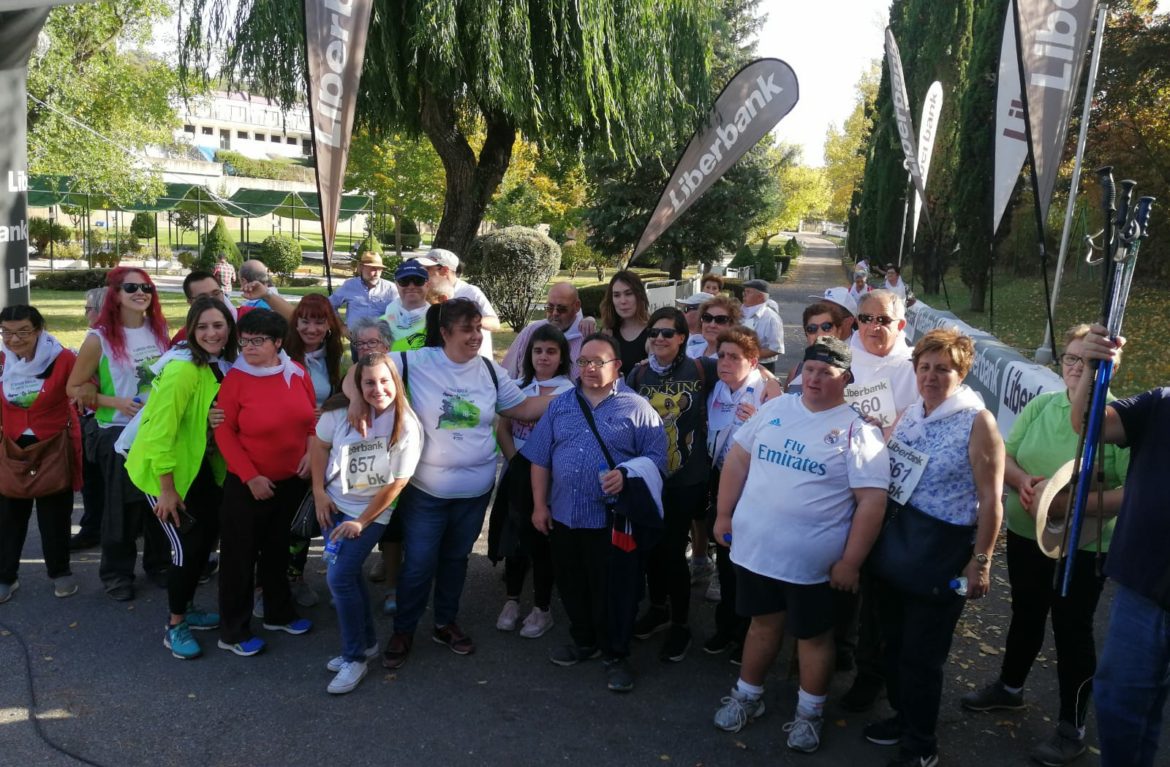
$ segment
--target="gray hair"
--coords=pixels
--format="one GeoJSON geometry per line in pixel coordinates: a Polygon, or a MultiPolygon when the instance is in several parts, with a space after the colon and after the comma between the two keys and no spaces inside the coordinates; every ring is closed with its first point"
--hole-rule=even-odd
{"type": "Polygon", "coordinates": [[[394,340],[390,326],[385,320],[368,316],[359,318],[354,321],[350,329],[352,338],[356,340],[357,336],[364,330],[371,328],[376,329],[389,350],[394,340]]]}
{"type": "Polygon", "coordinates": [[[258,281],[267,283],[269,278],[267,266],[263,262],[256,259],[250,259],[243,262],[239,270],[239,275],[241,282],[253,282],[258,281]]]}
{"type": "Polygon", "coordinates": [[[85,295],[85,303],[87,306],[92,305],[95,312],[100,313],[104,302],[105,295],[108,290],[104,287],[99,287],[88,290],[85,295]]]}
{"type": "Polygon", "coordinates": [[[885,305],[889,307],[891,314],[895,319],[905,319],[905,301],[896,293],[886,289],[875,289],[863,295],[858,302],[858,309],[860,310],[864,304],[870,301],[880,301],[885,305]]]}

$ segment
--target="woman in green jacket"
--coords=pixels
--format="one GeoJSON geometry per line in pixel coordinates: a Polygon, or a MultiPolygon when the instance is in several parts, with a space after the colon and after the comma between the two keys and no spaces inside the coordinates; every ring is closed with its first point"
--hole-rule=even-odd
{"type": "Polygon", "coordinates": [[[197,658],[203,652],[190,630],[212,630],[219,626],[219,615],[196,609],[192,601],[201,573],[218,536],[219,516],[226,465],[209,436],[208,413],[216,399],[224,374],[236,357],[238,346],[235,324],[227,307],[215,298],[197,298],[186,315],[187,344],[171,350],[158,363],[152,393],[141,415],[141,421],[125,465],[132,481],[144,493],[172,546],[172,565],[168,574],[169,619],[163,642],[177,659],[197,658]]]}

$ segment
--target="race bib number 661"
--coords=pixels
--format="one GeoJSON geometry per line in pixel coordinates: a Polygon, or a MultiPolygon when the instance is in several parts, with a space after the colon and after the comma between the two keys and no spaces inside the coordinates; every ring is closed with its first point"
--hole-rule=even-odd
{"type": "Polygon", "coordinates": [[[929,456],[903,443],[895,438],[891,438],[887,444],[890,460],[890,476],[889,499],[904,505],[912,495],[923,475],[929,456]]]}
{"type": "Polygon", "coordinates": [[[384,487],[392,482],[391,473],[390,458],[385,437],[375,437],[342,446],[341,458],[341,477],[343,493],[357,492],[384,487]]]}

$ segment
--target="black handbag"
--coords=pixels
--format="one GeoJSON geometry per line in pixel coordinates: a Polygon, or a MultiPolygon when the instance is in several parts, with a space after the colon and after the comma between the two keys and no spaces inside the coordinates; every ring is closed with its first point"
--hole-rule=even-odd
{"type": "MultiPolygon", "coordinates": [[[[290,523],[290,534],[294,539],[298,537],[308,541],[323,534],[316,513],[315,497],[311,487],[302,499],[290,523]]],[[[326,488],[339,476],[340,472],[335,472],[332,476],[327,478],[324,484],[326,488]]]]}
{"type": "Polygon", "coordinates": [[[867,566],[871,573],[902,591],[918,596],[944,599],[956,596],[949,586],[951,580],[961,575],[972,556],[975,532],[975,526],[957,525],[937,519],[909,505],[900,504],[891,500],[888,504],[882,529],[867,559],[867,566]]]}

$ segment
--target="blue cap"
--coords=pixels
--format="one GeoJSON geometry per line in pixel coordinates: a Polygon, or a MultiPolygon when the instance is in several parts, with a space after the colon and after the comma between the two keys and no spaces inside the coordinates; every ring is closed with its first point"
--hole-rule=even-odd
{"type": "Polygon", "coordinates": [[[402,263],[395,271],[394,278],[397,281],[409,277],[420,277],[425,280],[428,279],[428,270],[416,259],[410,259],[402,263]]]}

